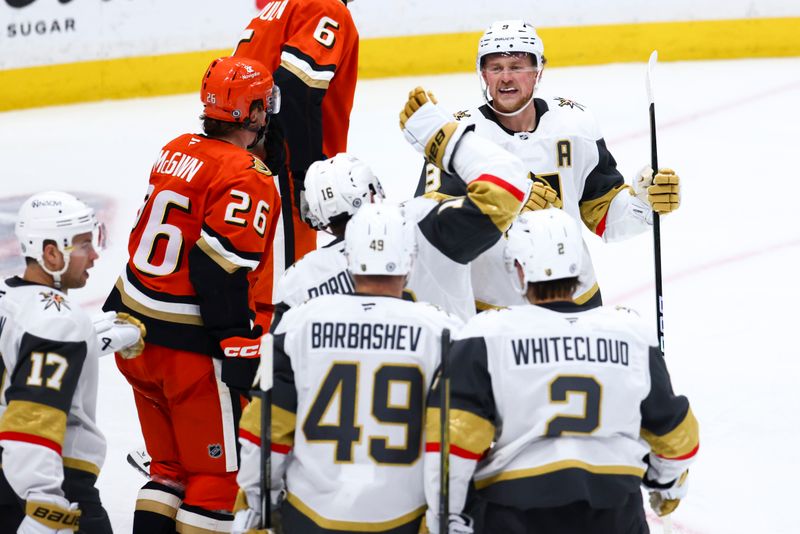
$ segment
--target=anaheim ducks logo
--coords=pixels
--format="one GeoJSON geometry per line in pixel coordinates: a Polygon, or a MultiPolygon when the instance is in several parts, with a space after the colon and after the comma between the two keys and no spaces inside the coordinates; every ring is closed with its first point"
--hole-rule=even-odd
{"type": "Polygon", "coordinates": [[[557,97],[553,98],[558,102],[558,107],[569,107],[572,109],[576,108],[582,111],[586,110],[584,106],[578,103],[573,100],[561,97],[557,97]]]}
{"type": "Polygon", "coordinates": [[[257,157],[252,157],[253,163],[252,168],[258,172],[267,176],[273,176],[273,175],[266,165],[257,157]]]}
{"type": "Polygon", "coordinates": [[[471,117],[471,114],[467,111],[459,111],[453,114],[453,115],[455,119],[459,121],[466,117],[471,117]]]}
{"type": "Polygon", "coordinates": [[[42,298],[40,302],[44,302],[44,310],[49,309],[50,307],[54,307],[61,312],[62,306],[67,309],[71,309],[66,299],[63,295],[55,293],[54,291],[44,292],[39,292],[42,298]]]}

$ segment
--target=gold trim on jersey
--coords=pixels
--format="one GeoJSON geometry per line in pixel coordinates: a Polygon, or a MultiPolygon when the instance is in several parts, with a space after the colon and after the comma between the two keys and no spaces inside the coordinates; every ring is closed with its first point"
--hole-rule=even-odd
{"type": "Polygon", "coordinates": [[[613,199],[621,190],[631,188],[627,185],[621,185],[609,191],[600,197],[595,199],[584,201],[580,203],[579,207],[581,218],[589,229],[594,233],[596,233],[597,226],[606,215],[613,199]]]}
{"type": "Polygon", "coordinates": [[[589,301],[599,290],[599,286],[597,281],[592,287],[582,294],[572,299],[575,304],[582,305],[589,301]]]}
{"type": "Polygon", "coordinates": [[[224,257],[211,247],[211,245],[201,236],[196,242],[196,244],[200,250],[204,252],[208,257],[229,274],[231,274],[238,270],[241,266],[234,263],[224,257]]]}
{"type": "Polygon", "coordinates": [[[428,191],[423,194],[422,197],[433,200],[437,202],[441,202],[455,198],[455,196],[442,193],[438,191],[428,191]]]}
{"type": "Polygon", "coordinates": [[[327,80],[316,80],[312,78],[300,68],[293,64],[285,60],[282,60],[280,65],[296,76],[305,84],[311,88],[327,90],[331,82],[327,80]]]}
{"type": "Polygon", "coordinates": [[[11,400],[0,421],[0,432],[17,432],[39,437],[56,443],[60,446],[63,446],[66,429],[67,414],[61,410],[39,403],[22,400],[11,400]]]}
{"type": "Polygon", "coordinates": [[[168,517],[174,520],[176,516],[178,509],[162,502],[146,499],[137,499],[135,507],[135,511],[145,511],[168,517]]]}
{"type": "Polygon", "coordinates": [[[199,326],[203,326],[202,318],[199,316],[160,311],[149,307],[141,303],[125,292],[123,279],[119,277],[114,287],[119,291],[121,300],[126,307],[148,317],[169,322],[199,326]]]}
{"type": "Polygon", "coordinates": [[[296,426],[296,414],[282,408],[273,404],[271,410],[272,423],[271,436],[272,442],[281,445],[294,447],[294,433],[296,426]]]}
{"type": "MultiPolygon", "coordinates": [[[[479,416],[465,410],[451,409],[449,417],[450,435],[450,445],[467,451],[476,455],[480,455],[489,448],[495,435],[495,427],[491,422],[479,416]]],[[[428,407],[426,413],[426,442],[441,443],[440,422],[440,408],[428,407]]]]}
{"type": "Polygon", "coordinates": [[[506,306],[495,305],[484,302],[483,301],[475,300],[475,305],[477,310],[480,311],[495,310],[506,309],[506,306]]]}
{"type": "Polygon", "coordinates": [[[400,527],[417,519],[425,513],[426,506],[424,505],[406,514],[395,519],[377,522],[356,522],[328,519],[323,517],[317,513],[292,493],[287,493],[287,501],[304,515],[320,527],[325,529],[346,531],[353,532],[379,532],[400,527]]]}
{"type": "Polygon", "coordinates": [[[686,455],[690,453],[697,447],[699,440],[699,425],[690,407],[685,417],[675,428],[666,434],[659,436],[652,433],[644,429],[640,431],[641,437],[647,441],[650,445],[654,454],[666,458],[678,458],[686,455]]]}
{"type": "Polygon", "coordinates": [[[501,232],[505,232],[509,228],[519,212],[522,204],[514,195],[505,189],[493,183],[483,180],[478,179],[470,183],[467,187],[469,198],[478,208],[483,214],[490,218],[492,222],[501,232]]]}
{"type": "Polygon", "coordinates": [[[224,534],[230,532],[229,528],[225,530],[212,530],[199,527],[185,523],[180,521],[176,521],[176,532],[180,534],[224,534]]]}
{"type": "Polygon", "coordinates": [[[90,473],[98,477],[100,473],[100,467],[91,462],[75,458],[63,457],[63,465],[65,468],[69,468],[86,472],[90,473]]]}
{"type": "Polygon", "coordinates": [[[513,480],[524,478],[531,478],[567,469],[580,469],[593,474],[608,475],[625,475],[638,477],[640,478],[644,476],[645,470],[637,467],[622,465],[594,465],[576,460],[564,460],[532,468],[509,471],[504,472],[494,476],[474,481],[477,489],[482,489],[498,482],[513,480]]]}

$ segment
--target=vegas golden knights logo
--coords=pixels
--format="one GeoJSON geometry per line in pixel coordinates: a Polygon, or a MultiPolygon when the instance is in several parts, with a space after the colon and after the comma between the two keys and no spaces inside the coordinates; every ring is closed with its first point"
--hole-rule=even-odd
{"type": "Polygon", "coordinates": [[[586,110],[584,106],[572,100],[566,98],[560,97],[555,97],[554,100],[558,102],[558,107],[569,107],[572,109],[576,108],[582,111],[586,110]]]}

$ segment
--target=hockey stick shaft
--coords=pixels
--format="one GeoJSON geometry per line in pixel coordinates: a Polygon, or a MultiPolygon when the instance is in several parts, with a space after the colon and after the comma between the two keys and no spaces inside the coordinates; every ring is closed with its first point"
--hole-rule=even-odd
{"type": "MultiPolygon", "coordinates": [[[[665,352],[663,291],[662,280],[661,251],[660,224],[660,215],[653,211],[653,233],[654,255],[656,311],[658,337],[660,350],[663,358],[665,352]]],[[[651,157],[651,166],[654,173],[658,173],[657,140],[655,110],[655,103],[653,87],[653,75],[658,56],[657,51],[653,51],[648,62],[647,87],[649,102],[649,110],[651,157]]]]}
{"type": "Polygon", "coordinates": [[[274,352],[273,337],[270,333],[262,336],[260,349],[261,367],[259,386],[261,398],[261,427],[260,437],[261,441],[260,456],[260,481],[261,517],[260,529],[269,529],[271,525],[270,500],[271,478],[271,463],[270,459],[271,449],[271,393],[273,381],[273,360],[274,352]]]}
{"type": "Polygon", "coordinates": [[[440,388],[440,457],[439,530],[440,534],[446,534],[450,531],[448,525],[449,517],[449,480],[450,432],[449,423],[450,401],[450,364],[449,360],[450,344],[450,329],[444,329],[441,338],[440,388]]]}

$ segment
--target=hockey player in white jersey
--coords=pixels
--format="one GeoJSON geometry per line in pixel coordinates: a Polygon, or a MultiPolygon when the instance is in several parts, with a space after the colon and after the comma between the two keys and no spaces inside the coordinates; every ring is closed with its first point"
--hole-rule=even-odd
{"type": "MultiPolygon", "coordinates": [[[[634,179],[633,188],[626,185],[591,113],[580,103],[561,97],[543,99],[534,97],[545,66],[544,47],[533,26],[521,20],[506,20],[493,23],[482,36],[478,44],[477,69],[485,103],[480,107],[455,114],[460,124],[473,126],[476,132],[521,158],[535,183],[526,209],[539,209],[551,205],[562,209],[606,242],[623,240],[647,230],[652,224],[652,211],[664,214],[676,210],[679,204],[679,179],[672,170],[662,169],[653,178],[651,170],[645,169],[634,179]]],[[[502,240],[472,264],[472,278],[478,309],[523,303],[513,288],[513,279],[505,273],[503,266],[503,248],[506,242],[502,240]]],[[[602,304],[601,295],[588,250],[584,245],[580,283],[573,298],[575,302],[588,308],[602,304]]],[[[416,193],[438,196],[464,194],[460,183],[428,164],[416,193]]]]}
{"type": "Polygon", "coordinates": [[[334,240],[324,246],[310,252],[284,272],[274,289],[275,312],[272,324],[274,328],[287,310],[317,296],[328,294],[353,293],[354,287],[344,255],[344,234],[347,223],[361,206],[381,200],[385,197],[381,183],[368,166],[350,154],[341,153],[331,158],[315,162],[308,169],[305,180],[304,201],[301,205],[304,219],[314,228],[328,232],[334,236],[334,240]]]}
{"type": "MultiPolygon", "coordinates": [[[[275,331],[275,361],[272,415],[272,487],[275,491],[285,483],[286,499],[280,507],[284,531],[307,534],[345,532],[417,533],[425,511],[423,484],[424,398],[440,358],[441,331],[460,327],[461,320],[430,305],[402,300],[401,295],[415,256],[413,221],[406,220],[397,205],[372,204],[362,207],[347,225],[345,246],[348,266],[355,284],[355,294],[322,295],[288,311],[275,331]]],[[[237,480],[252,507],[258,500],[259,401],[246,408],[241,424],[242,464],[237,480]]],[[[234,531],[251,527],[257,514],[252,508],[237,512],[234,531]]]]}
{"type": "Polygon", "coordinates": [[[68,290],[85,286],[101,243],[101,228],[91,208],[71,195],[59,192],[48,192],[31,196],[21,207],[15,230],[27,261],[24,274],[0,282],[0,452],[2,467],[0,471],[0,533],[42,534],[78,531],[89,534],[111,534],[111,526],[94,485],[105,457],[106,441],[95,423],[99,355],[118,350],[127,357],[135,357],[143,348],[142,330],[124,317],[102,315],[98,321],[99,337],[89,316],[67,297],[68,290]]]}
{"type": "MultiPolygon", "coordinates": [[[[561,210],[548,209],[522,214],[508,232],[507,261],[528,304],[481,313],[468,322],[455,339],[450,357],[459,364],[451,372],[450,428],[451,456],[450,510],[455,514],[464,509],[467,491],[472,479],[485,508],[478,520],[482,532],[521,534],[538,532],[639,534],[648,532],[639,485],[652,491],[651,502],[659,516],[672,512],[686,492],[687,469],[699,448],[698,425],[686,398],[673,393],[670,377],[657,345],[655,332],[631,310],[605,307],[583,310],[571,300],[582,260],[582,245],[577,224],[561,210]]],[[[425,453],[426,495],[429,506],[427,524],[437,533],[438,453],[425,453]]],[[[439,394],[436,386],[429,397],[427,422],[438,422],[439,394]]],[[[435,424],[427,424],[428,445],[435,449],[440,437],[435,424]]]]}
{"type": "MultiPolygon", "coordinates": [[[[465,319],[475,314],[468,263],[497,242],[519,211],[531,188],[520,160],[497,146],[475,135],[469,127],[460,126],[442,110],[425,90],[418,88],[412,91],[401,115],[401,127],[408,141],[433,163],[449,171],[464,189],[464,196],[443,202],[425,198],[415,198],[404,203],[405,216],[415,223],[418,256],[409,276],[405,294],[409,299],[434,304],[465,319]]],[[[384,196],[379,181],[365,164],[349,154],[340,154],[331,159],[314,163],[307,172],[305,194],[308,222],[319,228],[325,228],[340,236],[346,222],[364,203],[384,196]]],[[[286,272],[276,288],[276,319],[288,308],[320,294],[353,292],[353,285],[347,273],[340,240],[336,240],[326,248],[310,253],[286,272]]]]}

